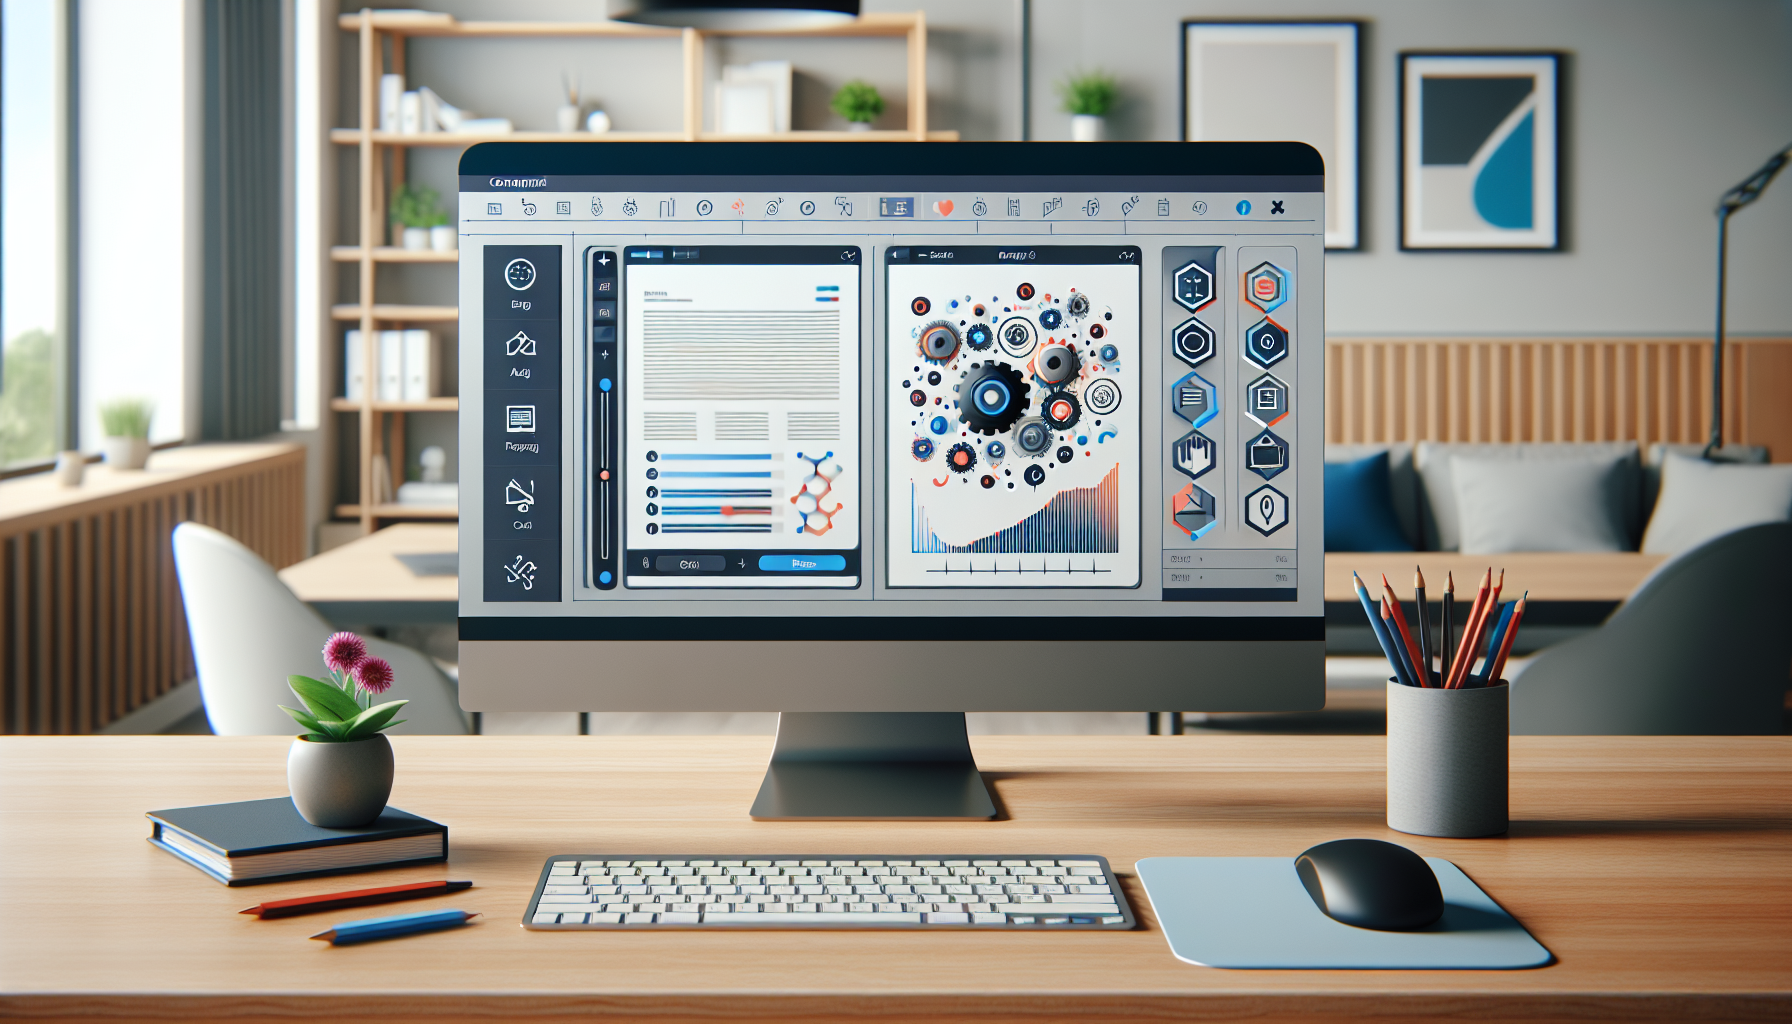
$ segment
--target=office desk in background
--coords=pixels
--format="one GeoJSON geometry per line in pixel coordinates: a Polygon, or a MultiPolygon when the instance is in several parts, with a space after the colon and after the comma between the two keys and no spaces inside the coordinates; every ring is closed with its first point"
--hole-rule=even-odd
{"type": "Polygon", "coordinates": [[[1379,737],[973,737],[972,744],[1006,817],[997,823],[756,823],[746,816],[769,754],[771,737],[393,737],[398,767],[393,804],[450,826],[451,864],[229,890],[147,843],[146,809],[283,794],[285,737],[5,737],[0,745],[0,1017],[11,1019],[356,1019],[429,1022],[560,1019],[583,1013],[624,1020],[1075,1020],[1163,1019],[1788,1020],[1792,1015],[1792,878],[1785,869],[1792,830],[1792,737],[1706,738],[1522,737],[1512,739],[1512,832],[1496,839],[1444,840],[1394,834],[1384,826],[1384,740],[1379,737]],[[656,852],[1076,852],[1108,855],[1143,926],[1130,933],[701,932],[525,932],[519,920],[544,858],[553,853],[656,852]],[[1219,971],[1174,960],[1132,871],[1138,858],[1169,855],[1292,856],[1318,841],[1349,836],[1383,837],[1456,862],[1558,957],[1556,965],[1531,971],[1219,971]],[[260,922],[236,911],[266,899],[444,877],[473,879],[476,888],[427,905],[483,912],[467,929],[335,950],[304,937],[371,911],[260,922]]]}
{"type": "Polygon", "coordinates": [[[296,595],[333,623],[347,625],[454,624],[458,613],[458,578],[456,574],[419,575],[399,559],[398,555],[451,556],[458,552],[458,524],[420,523],[391,526],[288,567],[278,575],[296,595]]]}

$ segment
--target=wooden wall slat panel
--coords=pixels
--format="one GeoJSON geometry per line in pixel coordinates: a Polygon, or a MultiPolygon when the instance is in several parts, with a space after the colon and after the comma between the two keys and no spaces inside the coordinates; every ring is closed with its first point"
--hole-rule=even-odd
{"type": "MultiPolygon", "coordinates": [[[[1657,442],[1704,443],[1710,418],[1710,341],[1698,339],[1599,339],[1339,339],[1326,342],[1325,396],[1332,405],[1325,418],[1328,443],[1381,443],[1425,440],[1490,442],[1635,440],[1645,446],[1657,442]]],[[[1792,339],[1733,339],[1727,343],[1724,378],[1726,439],[1734,443],[1766,445],[1776,462],[1792,460],[1792,339]]]]}
{"type": "Polygon", "coordinates": [[[212,456],[215,466],[162,480],[146,473],[139,483],[70,502],[0,519],[0,733],[86,733],[96,731],[193,677],[193,660],[173,557],[171,531],[182,521],[202,522],[231,534],[278,569],[302,559],[306,546],[303,531],[304,450],[295,445],[246,446],[238,462],[212,456]]]}

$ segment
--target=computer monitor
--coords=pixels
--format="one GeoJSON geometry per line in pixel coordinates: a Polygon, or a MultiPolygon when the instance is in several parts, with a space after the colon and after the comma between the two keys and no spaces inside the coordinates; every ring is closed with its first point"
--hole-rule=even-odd
{"type": "Polygon", "coordinates": [[[599,143],[483,143],[460,163],[460,699],[467,710],[775,710],[784,714],[755,817],[990,817],[996,810],[969,757],[963,711],[1302,710],[1323,706],[1322,506],[1323,166],[1315,150],[1296,143],[599,143]]]}

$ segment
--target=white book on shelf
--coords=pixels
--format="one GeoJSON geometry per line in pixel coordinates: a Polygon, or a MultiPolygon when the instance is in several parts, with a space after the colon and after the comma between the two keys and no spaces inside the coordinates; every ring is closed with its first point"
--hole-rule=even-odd
{"type": "Polygon", "coordinates": [[[788,133],[792,127],[793,63],[785,60],[767,60],[738,65],[727,65],[722,68],[722,83],[729,85],[747,85],[761,82],[768,88],[771,120],[769,131],[776,133],[788,133]]]}
{"type": "Polygon", "coordinates": [[[762,81],[726,82],[716,84],[716,131],[728,135],[765,135],[774,133],[776,120],[773,108],[774,91],[770,84],[762,81]]]}
{"type": "Polygon", "coordinates": [[[404,387],[403,356],[403,331],[387,330],[379,332],[378,371],[379,375],[378,400],[384,402],[403,401],[404,387]]]}
{"type": "Polygon", "coordinates": [[[427,88],[421,88],[417,90],[419,97],[419,131],[423,133],[435,133],[439,131],[439,119],[440,115],[439,98],[433,91],[427,88]]]}
{"type": "Polygon", "coordinates": [[[344,395],[348,400],[361,401],[365,394],[366,370],[362,331],[357,328],[348,330],[345,337],[343,366],[345,386],[344,395]]]}
{"type": "Polygon", "coordinates": [[[379,94],[379,126],[381,131],[388,133],[395,133],[399,132],[400,98],[404,90],[404,80],[401,74],[383,74],[380,79],[379,94]]]}
{"type": "Polygon", "coordinates": [[[438,377],[434,339],[431,331],[424,329],[407,329],[403,333],[403,402],[422,402],[435,396],[438,377]]]}
{"type": "Polygon", "coordinates": [[[418,134],[421,130],[421,113],[422,107],[420,95],[414,91],[406,91],[400,95],[399,114],[399,133],[406,135],[418,134]]]}

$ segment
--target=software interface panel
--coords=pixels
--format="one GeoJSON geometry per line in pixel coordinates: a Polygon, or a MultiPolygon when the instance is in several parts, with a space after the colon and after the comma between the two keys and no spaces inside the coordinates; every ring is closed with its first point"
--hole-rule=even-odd
{"type": "Polygon", "coordinates": [[[464,522],[462,611],[465,615],[942,615],[974,634],[978,613],[1084,616],[1310,616],[1319,614],[1323,215],[1320,179],[1125,178],[1055,184],[1048,179],[654,179],[601,176],[463,176],[461,202],[463,453],[464,522]]]}

